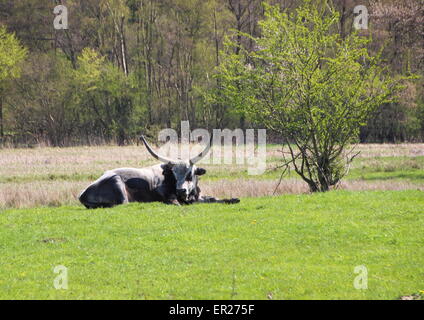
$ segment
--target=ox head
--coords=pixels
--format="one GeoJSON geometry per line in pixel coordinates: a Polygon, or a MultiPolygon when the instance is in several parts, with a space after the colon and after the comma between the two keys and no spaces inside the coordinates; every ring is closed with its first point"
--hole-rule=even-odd
{"type": "Polygon", "coordinates": [[[155,158],[168,166],[170,169],[176,181],[176,195],[179,201],[187,203],[198,199],[199,193],[198,182],[199,178],[198,177],[206,173],[205,169],[196,167],[196,163],[198,162],[207,154],[211,147],[211,141],[207,146],[200,154],[193,158],[188,160],[176,160],[161,156],[152,149],[143,136],[140,136],[141,139],[145,145],[149,153],[155,158]]]}

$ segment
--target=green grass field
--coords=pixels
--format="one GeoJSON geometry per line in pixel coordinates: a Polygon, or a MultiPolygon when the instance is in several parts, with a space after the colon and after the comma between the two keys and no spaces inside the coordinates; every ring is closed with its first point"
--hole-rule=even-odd
{"type": "Polygon", "coordinates": [[[394,299],[424,290],[424,191],[334,191],[324,194],[304,195],[288,195],[260,198],[244,198],[239,205],[198,205],[177,207],[160,204],[132,204],[109,209],[87,210],[80,206],[51,208],[9,209],[0,213],[0,299],[240,299],[394,299]],[[58,275],[52,271],[58,264],[68,267],[69,290],[54,290],[53,281],[58,275]],[[355,278],[354,267],[364,265],[368,270],[368,290],[356,290],[352,284],[355,278]]]}
{"type": "Polygon", "coordinates": [[[258,176],[248,176],[246,166],[228,165],[205,165],[208,172],[199,182],[204,194],[222,197],[240,197],[242,203],[232,206],[211,204],[177,207],[160,204],[132,204],[109,209],[87,210],[76,201],[78,193],[106,170],[118,167],[141,167],[155,163],[143,148],[135,146],[119,147],[112,146],[63,148],[0,149],[0,299],[238,299],[397,299],[402,296],[424,297],[424,144],[379,145],[358,145],[361,153],[355,160],[348,175],[338,189],[324,194],[308,194],[307,186],[292,172],[283,178],[280,187],[276,189],[282,170],[273,170],[281,164],[281,153],[278,146],[268,145],[267,150],[267,172],[258,176]],[[69,290],[55,290],[53,282],[58,275],[52,270],[60,264],[68,268],[69,290]],[[354,289],[355,267],[362,265],[368,269],[368,290],[354,289]]]}

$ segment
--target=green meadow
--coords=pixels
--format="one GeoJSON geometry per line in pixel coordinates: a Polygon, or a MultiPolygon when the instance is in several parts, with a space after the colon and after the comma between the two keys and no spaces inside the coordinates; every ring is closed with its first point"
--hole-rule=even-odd
{"type": "Polygon", "coordinates": [[[333,191],[323,194],[282,195],[277,197],[245,198],[237,205],[207,204],[177,207],[160,204],[131,204],[108,209],[86,210],[81,206],[8,209],[0,213],[0,299],[397,299],[401,296],[424,293],[424,192],[415,190],[401,191],[333,191]],[[62,273],[54,273],[55,266],[66,266],[68,275],[68,290],[55,290],[54,281],[62,273]],[[362,275],[354,272],[356,266],[365,266],[367,271],[367,289],[355,289],[354,284],[355,278],[362,275]]]}
{"type": "Polygon", "coordinates": [[[280,146],[267,145],[267,170],[259,176],[248,176],[246,166],[228,165],[204,165],[208,172],[201,179],[199,186],[205,194],[221,197],[239,197],[242,201],[236,205],[207,204],[178,207],[161,204],[134,203],[109,209],[86,210],[77,200],[78,193],[106,170],[118,167],[144,167],[155,163],[143,148],[135,146],[119,147],[114,146],[61,148],[0,149],[0,299],[398,299],[403,296],[423,297],[424,291],[424,144],[374,145],[358,145],[361,154],[354,160],[347,176],[338,189],[324,194],[309,194],[306,186],[292,171],[283,177],[279,188],[281,157],[280,146]],[[67,268],[68,290],[56,290],[54,282],[61,284],[64,269],[54,271],[59,265],[67,268]],[[362,285],[368,289],[356,289],[353,283],[359,279],[362,285]],[[355,268],[360,266],[367,268],[355,274],[355,268]]]}

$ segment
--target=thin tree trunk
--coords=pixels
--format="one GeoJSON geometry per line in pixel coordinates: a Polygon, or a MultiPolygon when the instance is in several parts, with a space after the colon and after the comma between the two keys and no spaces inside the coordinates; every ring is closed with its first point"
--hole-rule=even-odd
{"type": "Polygon", "coordinates": [[[124,28],[125,17],[123,16],[121,17],[120,32],[120,37],[121,47],[122,63],[124,72],[127,77],[129,73],[129,71],[127,56],[126,41],[125,37],[124,28]]]}
{"type": "Polygon", "coordinates": [[[215,55],[216,62],[215,60],[216,66],[219,66],[219,47],[218,30],[217,21],[216,10],[216,6],[214,9],[214,28],[215,52],[216,57],[215,55]]]}
{"type": "Polygon", "coordinates": [[[3,109],[3,91],[4,90],[0,89],[0,147],[2,147],[4,142],[4,126],[3,109]]]}

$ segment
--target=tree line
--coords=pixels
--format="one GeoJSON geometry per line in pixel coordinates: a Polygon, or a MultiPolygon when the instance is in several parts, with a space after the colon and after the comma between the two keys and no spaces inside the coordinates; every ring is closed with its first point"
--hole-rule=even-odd
{"type": "MultiPolygon", "coordinates": [[[[27,0],[23,1],[1,0],[0,5],[0,137],[3,144],[17,146],[39,144],[58,146],[109,143],[125,144],[135,142],[140,132],[153,136],[164,127],[178,129],[182,120],[189,120],[192,128],[199,127],[210,129],[261,127],[261,123],[252,120],[225,99],[219,99],[223,80],[215,76],[222,64],[224,44],[228,40],[237,44],[232,47],[233,54],[256,51],[254,37],[259,37],[263,31],[259,23],[265,16],[265,3],[293,12],[302,4],[303,0],[88,0],[27,0]],[[53,8],[61,4],[68,8],[68,29],[56,30],[53,26],[53,8]]],[[[422,74],[424,58],[423,2],[419,0],[391,1],[361,1],[369,9],[369,29],[359,31],[363,37],[373,36],[367,47],[374,53],[381,52],[382,60],[394,78],[422,74]]],[[[424,98],[422,77],[410,77],[397,101],[382,102],[358,134],[358,139],[363,142],[387,142],[422,141],[424,137],[424,98]]],[[[334,32],[344,39],[353,33],[354,8],[358,3],[352,0],[334,0],[331,4],[339,14],[334,32]]]]}

